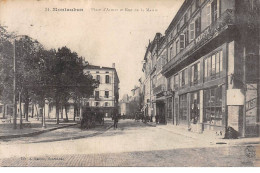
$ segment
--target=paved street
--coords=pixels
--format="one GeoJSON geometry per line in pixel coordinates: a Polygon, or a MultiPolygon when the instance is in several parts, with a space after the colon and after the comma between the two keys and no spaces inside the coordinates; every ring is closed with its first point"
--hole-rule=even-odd
{"type": "MultiPolygon", "coordinates": [[[[34,141],[27,138],[22,138],[15,141],[1,141],[0,146],[0,165],[3,166],[259,166],[259,148],[253,145],[239,146],[228,146],[227,144],[219,145],[206,140],[201,141],[155,127],[148,126],[140,122],[136,122],[132,120],[120,120],[118,129],[101,130],[99,134],[78,139],[57,141],[51,142],[50,140],[45,142],[38,139],[34,141]]],[[[63,129],[64,135],[69,134],[68,129],[63,129]]],[[[73,131],[77,134],[77,128],[73,131]]]]}

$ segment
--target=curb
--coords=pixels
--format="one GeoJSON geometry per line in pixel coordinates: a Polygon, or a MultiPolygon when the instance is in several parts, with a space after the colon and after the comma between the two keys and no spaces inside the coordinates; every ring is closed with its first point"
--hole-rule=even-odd
{"type": "Polygon", "coordinates": [[[41,130],[34,132],[22,134],[18,134],[5,136],[0,136],[0,139],[6,139],[15,138],[26,137],[30,137],[34,136],[47,132],[53,131],[55,130],[64,128],[77,125],[77,123],[75,124],[71,124],[58,127],[47,129],[41,130]]]}
{"type": "Polygon", "coordinates": [[[90,134],[83,136],[70,137],[59,139],[52,139],[39,141],[31,142],[29,143],[37,143],[50,142],[54,142],[68,140],[82,139],[83,138],[92,137],[102,134],[108,130],[112,127],[113,127],[113,124],[109,125],[111,126],[106,127],[106,129],[104,131],[100,132],[96,132],[92,134],[90,134]]]}
{"type": "Polygon", "coordinates": [[[156,124],[153,124],[146,122],[147,123],[143,122],[142,123],[148,126],[155,127],[156,127],[156,124]]]}
{"type": "Polygon", "coordinates": [[[217,139],[210,141],[212,140],[207,140],[203,139],[202,135],[201,138],[199,137],[194,137],[190,135],[188,135],[181,133],[171,130],[165,129],[167,128],[157,127],[160,129],[167,131],[171,133],[175,133],[173,134],[184,136],[188,138],[198,139],[201,139],[205,141],[206,142],[207,142],[219,145],[219,144],[232,145],[230,146],[246,145],[255,145],[260,144],[260,141],[251,140],[247,141],[234,141],[237,139],[223,139],[221,138],[217,139]]]}

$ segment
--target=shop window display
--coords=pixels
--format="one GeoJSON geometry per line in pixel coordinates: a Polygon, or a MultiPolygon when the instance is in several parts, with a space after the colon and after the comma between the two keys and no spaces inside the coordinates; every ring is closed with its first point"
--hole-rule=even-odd
{"type": "Polygon", "coordinates": [[[187,121],[188,113],[188,109],[187,98],[187,94],[183,94],[185,95],[181,95],[180,98],[180,103],[179,112],[180,122],[185,123],[187,121]]]}
{"type": "Polygon", "coordinates": [[[200,97],[199,92],[194,92],[196,93],[191,93],[191,108],[190,113],[191,111],[190,119],[190,123],[197,124],[199,122],[200,112],[199,108],[200,106],[199,104],[200,100],[199,95],[200,97]]]}
{"type": "Polygon", "coordinates": [[[214,125],[218,126],[222,126],[223,113],[222,112],[222,86],[219,87],[205,90],[204,91],[204,113],[203,122],[206,124],[214,125]]]}

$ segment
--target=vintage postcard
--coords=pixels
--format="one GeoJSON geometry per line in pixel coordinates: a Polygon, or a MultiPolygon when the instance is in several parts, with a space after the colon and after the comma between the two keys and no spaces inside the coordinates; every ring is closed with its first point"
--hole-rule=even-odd
{"type": "Polygon", "coordinates": [[[260,59],[260,0],[254,0],[43,0],[0,0],[0,167],[7,167],[218,167],[260,167],[260,162],[260,59]]]}

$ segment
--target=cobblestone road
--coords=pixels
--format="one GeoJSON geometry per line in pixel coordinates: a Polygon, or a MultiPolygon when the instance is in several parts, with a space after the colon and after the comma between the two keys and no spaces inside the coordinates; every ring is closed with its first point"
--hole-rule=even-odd
{"type": "Polygon", "coordinates": [[[259,147],[253,146],[236,146],[218,145],[200,141],[180,135],[175,134],[155,127],[150,127],[145,125],[140,122],[135,122],[131,120],[121,120],[119,123],[119,128],[115,130],[112,128],[104,133],[97,136],[73,140],[35,143],[21,143],[18,145],[13,142],[7,145],[1,145],[0,150],[0,165],[3,166],[260,166],[259,161],[259,147]]]}

